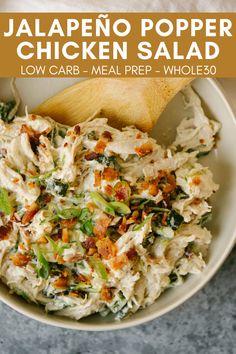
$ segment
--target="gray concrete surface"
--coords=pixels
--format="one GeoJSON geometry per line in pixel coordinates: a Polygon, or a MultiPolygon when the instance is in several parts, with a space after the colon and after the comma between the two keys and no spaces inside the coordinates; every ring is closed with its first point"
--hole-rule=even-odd
{"type": "Polygon", "coordinates": [[[93,353],[100,354],[157,354],[232,354],[236,354],[236,278],[235,274],[236,266],[236,247],[217,274],[208,284],[205,288],[184,304],[165,316],[146,324],[129,329],[111,332],[80,332],[54,328],[28,319],[12,310],[6,306],[0,303],[0,354],[87,354],[93,353]]]}

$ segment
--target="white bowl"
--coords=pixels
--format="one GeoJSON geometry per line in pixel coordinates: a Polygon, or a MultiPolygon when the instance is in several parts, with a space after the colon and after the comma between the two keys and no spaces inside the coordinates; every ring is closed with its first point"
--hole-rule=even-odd
{"type": "MultiPolygon", "coordinates": [[[[43,309],[35,305],[29,304],[16,295],[10,295],[8,289],[0,283],[0,300],[19,312],[29,317],[51,325],[80,330],[91,330],[96,331],[121,329],[140,324],[156,318],[174,309],[192,296],[207,283],[223,263],[235,243],[236,235],[236,219],[233,205],[236,199],[236,160],[235,156],[236,146],[236,127],[234,115],[218,84],[213,79],[199,79],[194,82],[193,86],[201,97],[209,115],[222,123],[218,148],[208,156],[202,159],[202,163],[208,165],[213,171],[215,181],[220,184],[220,190],[212,197],[213,211],[213,221],[209,226],[213,234],[213,240],[210,249],[208,263],[202,275],[190,276],[182,286],[171,289],[163,293],[161,297],[151,306],[120,322],[114,322],[112,318],[108,317],[103,318],[98,315],[94,315],[78,321],[45,313],[43,309]]],[[[24,102],[29,105],[29,109],[39,103],[45,98],[76,81],[69,79],[19,79],[17,83],[24,102]]],[[[174,135],[176,126],[183,116],[183,107],[182,98],[179,93],[169,105],[158,122],[152,134],[161,143],[168,143],[174,135]]],[[[0,83],[0,98],[9,96],[6,80],[2,79],[0,83]]]]}

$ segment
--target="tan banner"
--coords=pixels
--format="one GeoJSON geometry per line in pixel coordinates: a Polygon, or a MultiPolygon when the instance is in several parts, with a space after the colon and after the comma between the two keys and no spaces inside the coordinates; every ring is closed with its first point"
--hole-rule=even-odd
{"type": "Polygon", "coordinates": [[[91,13],[1,13],[0,17],[0,46],[1,50],[0,63],[0,76],[33,77],[74,77],[78,76],[97,77],[115,77],[119,76],[136,77],[192,76],[207,77],[236,77],[236,67],[235,63],[236,45],[235,31],[236,13],[125,13],[109,13],[105,14],[91,13]]]}

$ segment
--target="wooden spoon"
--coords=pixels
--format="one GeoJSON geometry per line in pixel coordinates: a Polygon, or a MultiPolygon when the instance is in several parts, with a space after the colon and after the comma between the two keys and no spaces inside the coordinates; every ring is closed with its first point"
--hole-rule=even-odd
{"type": "Polygon", "coordinates": [[[108,117],[110,125],[120,128],[129,125],[136,125],[136,127],[144,131],[150,131],[153,127],[166,106],[173,97],[193,79],[189,78],[129,78],[125,79],[101,78],[96,78],[83,81],[60,92],[47,100],[34,109],[32,112],[43,116],[47,115],[59,122],[69,125],[74,125],[92,116],[97,117],[108,117]]]}

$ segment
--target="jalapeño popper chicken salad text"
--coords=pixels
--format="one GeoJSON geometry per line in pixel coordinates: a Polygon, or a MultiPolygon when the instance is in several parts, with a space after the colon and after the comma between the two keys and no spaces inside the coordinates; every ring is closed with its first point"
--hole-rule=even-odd
{"type": "Polygon", "coordinates": [[[204,268],[206,255],[211,239],[211,232],[204,226],[212,212],[207,199],[219,188],[213,181],[211,171],[198,162],[198,157],[209,152],[213,147],[221,124],[207,118],[202,110],[199,98],[189,86],[184,92],[186,103],[192,113],[178,125],[176,139],[170,147],[164,149],[146,134],[133,127],[128,127],[120,131],[109,126],[106,119],[99,118],[81,123],[73,127],[63,126],[50,119],[28,114],[24,117],[12,117],[9,113],[12,107],[5,104],[0,104],[0,154],[0,277],[9,288],[29,301],[44,305],[46,311],[78,319],[97,312],[104,316],[113,312],[117,320],[153,303],[165,289],[180,284],[187,274],[201,272],[204,268]]]}

